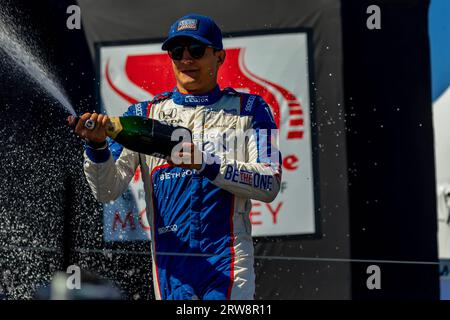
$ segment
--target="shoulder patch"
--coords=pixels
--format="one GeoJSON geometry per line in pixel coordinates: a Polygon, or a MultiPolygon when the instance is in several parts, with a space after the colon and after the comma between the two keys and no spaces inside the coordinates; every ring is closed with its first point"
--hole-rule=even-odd
{"type": "Polygon", "coordinates": [[[144,101],[142,102],[141,102],[131,105],[123,115],[124,116],[140,116],[145,117],[147,110],[148,101],[144,101]]]}
{"type": "Polygon", "coordinates": [[[250,112],[252,111],[253,107],[254,104],[257,97],[258,96],[253,95],[249,95],[245,105],[244,108],[245,112],[251,113],[250,112]]]}
{"type": "Polygon", "coordinates": [[[241,93],[241,114],[244,115],[250,115],[254,113],[256,108],[260,103],[261,105],[261,97],[258,95],[245,93],[241,93]]]}
{"type": "Polygon", "coordinates": [[[145,108],[145,106],[146,106],[148,102],[141,102],[135,105],[135,115],[138,116],[144,116],[145,113],[144,112],[143,108],[145,108]]]}

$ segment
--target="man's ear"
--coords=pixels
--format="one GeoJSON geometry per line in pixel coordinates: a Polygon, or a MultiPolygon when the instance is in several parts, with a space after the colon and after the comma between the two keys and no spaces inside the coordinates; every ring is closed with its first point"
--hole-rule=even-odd
{"type": "Polygon", "coordinates": [[[221,66],[224,62],[226,57],[226,53],[225,50],[221,50],[217,52],[218,66],[221,66]]]}

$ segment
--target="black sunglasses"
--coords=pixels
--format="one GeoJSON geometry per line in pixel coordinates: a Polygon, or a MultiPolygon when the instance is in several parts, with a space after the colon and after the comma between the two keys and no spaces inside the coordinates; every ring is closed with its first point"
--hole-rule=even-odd
{"type": "Polygon", "coordinates": [[[204,56],[207,46],[202,44],[194,43],[192,43],[188,45],[177,45],[172,47],[168,49],[168,53],[172,60],[181,60],[185,49],[186,47],[191,57],[195,59],[200,59],[204,56]]]}

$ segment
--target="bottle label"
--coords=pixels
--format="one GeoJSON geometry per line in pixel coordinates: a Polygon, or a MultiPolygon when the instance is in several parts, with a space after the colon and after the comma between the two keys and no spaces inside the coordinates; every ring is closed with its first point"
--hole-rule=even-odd
{"type": "Polygon", "coordinates": [[[110,123],[107,128],[107,135],[109,136],[113,139],[115,139],[119,133],[123,130],[123,127],[120,121],[120,118],[118,117],[111,117],[110,119],[110,123]]]}

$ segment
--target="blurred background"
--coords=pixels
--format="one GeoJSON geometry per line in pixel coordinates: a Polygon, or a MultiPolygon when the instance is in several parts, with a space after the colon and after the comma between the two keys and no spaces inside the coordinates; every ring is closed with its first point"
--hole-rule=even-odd
{"type": "Polygon", "coordinates": [[[0,0],[0,111],[0,176],[3,182],[0,191],[0,297],[4,299],[90,298],[95,299],[153,299],[150,241],[138,173],[127,192],[115,202],[103,205],[93,199],[82,171],[82,143],[66,126],[67,109],[40,85],[50,77],[78,114],[95,110],[118,116],[132,103],[147,99],[174,86],[166,54],[159,48],[172,22],[183,15],[194,12],[211,16],[223,30],[227,61],[219,76],[219,85],[262,95],[274,110],[279,110],[280,140],[283,154],[284,184],[280,195],[269,206],[255,201],[251,216],[255,246],[257,283],[256,299],[450,299],[449,277],[450,133],[446,121],[450,116],[450,3],[446,0],[301,0],[290,0],[211,1],[93,0],[0,0]],[[84,292],[57,292],[69,275],[65,272],[72,264],[82,269],[82,283],[88,284],[84,292]],[[370,287],[372,271],[371,265],[380,269],[381,289],[370,287]],[[34,81],[27,70],[36,70],[48,76],[34,81]],[[30,69],[32,55],[44,69],[30,69]],[[76,9],[80,8],[81,28],[76,27],[76,9]]]}

